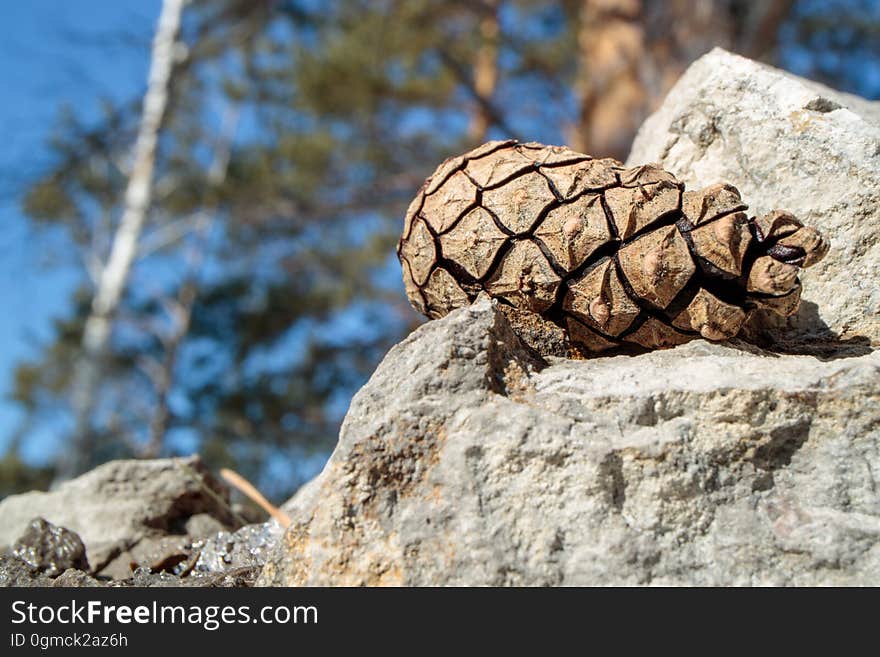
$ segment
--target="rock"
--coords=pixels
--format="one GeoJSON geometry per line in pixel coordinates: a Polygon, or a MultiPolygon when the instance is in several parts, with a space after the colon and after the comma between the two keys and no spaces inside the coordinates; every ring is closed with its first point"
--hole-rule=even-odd
{"type": "MultiPolygon", "coordinates": [[[[226,526],[208,513],[198,513],[186,520],[183,533],[163,534],[145,537],[110,561],[102,570],[102,574],[117,579],[127,579],[132,577],[134,572],[140,568],[145,568],[152,573],[166,573],[172,575],[185,575],[191,571],[199,556],[200,546],[207,540],[217,535],[229,536],[226,526]]],[[[230,561],[226,569],[245,565],[230,561]]],[[[249,560],[246,565],[254,565],[249,560]]]]}
{"type": "Polygon", "coordinates": [[[36,518],[30,524],[23,535],[17,540],[8,554],[0,555],[0,587],[87,587],[104,585],[87,574],[89,567],[84,544],[78,535],[65,528],[56,526],[41,518],[36,518]]]}
{"type": "Polygon", "coordinates": [[[104,465],[48,493],[31,493],[7,498],[0,503],[0,542],[9,541],[25,515],[39,513],[80,532],[83,537],[38,518],[8,554],[0,557],[0,586],[132,586],[141,587],[190,586],[194,587],[249,586],[255,582],[268,551],[280,537],[281,529],[275,522],[249,525],[232,532],[242,523],[228,504],[228,490],[209,474],[197,458],[147,461],[116,461],[104,465]],[[86,550],[96,566],[92,570],[85,558],[86,550]]]}
{"type": "Polygon", "coordinates": [[[185,572],[191,568],[191,555],[190,546],[193,540],[187,535],[160,535],[143,538],[130,548],[122,552],[112,560],[101,570],[101,574],[119,580],[133,577],[134,572],[140,568],[145,568],[151,572],[172,574],[177,575],[185,572]]]}
{"type": "Polygon", "coordinates": [[[0,588],[13,587],[48,587],[53,585],[53,580],[45,575],[34,570],[25,562],[13,555],[9,554],[2,554],[0,557],[0,588]]]}
{"type": "Polygon", "coordinates": [[[216,588],[237,588],[250,587],[254,586],[257,579],[261,572],[261,568],[257,566],[243,566],[232,568],[226,571],[201,575],[187,578],[192,586],[216,588]]]}
{"type": "Polygon", "coordinates": [[[512,332],[504,315],[486,299],[422,326],[391,351],[353,401],[326,469],[285,506],[295,520],[262,570],[261,585],[822,585],[880,584],[880,353],[824,361],[810,356],[769,354],[745,343],[715,344],[699,340],[669,350],[580,361],[534,359],[512,332]]]}
{"type": "MultiPolygon", "coordinates": [[[[248,587],[253,585],[269,552],[277,543],[282,533],[281,527],[274,521],[245,526],[232,533],[222,530],[194,542],[191,536],[170,535],[144,538],[112,560],[102,571],[100,580],[90,576],[83,543],[75,533],[37,517],[9,553],[0,555],[0,587],[248,587]]],[[[187,521],[186,527],[194,533],[208,529],[215,524],[208,514],[198,514],[187,521]]]]}
{"type": "MultiPolygon", "coordinates": [[[[185,530],[187,535],[195,539],[206,539],[218,533],[226,531],[227,527],[221,522],[209,514],[205,513],[192,515],[185,524],[185,530]]],[[[233,505],[233,511],[236,505],[233,505]]]]}
{"type": "Polygon", "coordinates": [[[143,567],[136,569],[130,579],[113,582],[113,586],[124,587],[187,587],[204,588],[227,587],[249,587],[253,585],[260,571],[259,567],[249,566],[238,567],[236,566],[222,572],[193,575],[182,577],[165,572],[152,573],[149,568],[143,567]]]}
{"type": "Polygon", "coordinates": [[[89,587],[91,588],[107,586],[107,583],[97,580],[81,570],[70,568],[52,581],[52,586],[57,588],[64,587],[68,588],[89,587]]]}
{"type": "Polygon", "coordinates": [[[9,545],[21,535],[35,516],[40,516],[55,524],[77,533],[85,545],[89,562],[95,572],[120,577],[130,574],[131,550],[146,550],[148,543],[176,535],[182,540],[190,540],[186,533],[186,521],[198,514],[209,514],[230,530],[239,524],[231,514],[228,504],[228,490],[208,473],[197,457],[152,460],[129,460],[109,462],[48,492],[32,492],[7,497],[0,502],[0,545],[9,545]],[[114,568],[106,573],[108,565],[115,560],[114,568]]]}
{"type": "Polygon", "coordinates": [[[11,555],[0,555],[0,588],[9,587],[69,587],[114,587],[118,588],[139,587],[182,587],[203,588],[226,587],[252,587],[260,571],[259,566],[233,566],[221,572],[191,574],[184,576],[175,575],[167,572],[152,572],[149,568],[143,567],[137,568],[128,578],[112,580],[105,578],[98,579],[81,570],[69,569],[54,579],[30,568],[27,563],[11,555]]]}
{"type": "Polygon", "coordinates": [[[25,532],[13,545],[12,554],[26,563],[33,570],[54,578],[60,575],[68,569],[89,570],[89,565],[84,544],[77,534],[63,527],[56,526],[41,518],[36,518],[30,524],[25,532]]]}
{"type": "Polygon", "coordinates": [[[880,264],[880,104],[845,94],[715,48],[691,66],[668,95],[661,108],[642,125],[629,156],[629,163],[657,162],[693,189],[723,180],[738,187],[754,215],[778,208],[789,210],[808,225],[817,226],[832,244],[823,263],[803,272],[804,302],[799,313],[788,320],[776,319],[763,312],[755,315],[746,335],[789,351],[826,354],[839,348],[880,344],[880,286],[876,280],[880,264]]]}
{"type": "Polygon", "coordinates": [[[225,572],[233,567],[262,567],[270,551],[275,547],[283,532],[277,521],[271,520],[261,524],[247,525],[233,532],[220,532],[213,536],[195,544],[192,548],[199,554],[193,570],[194,574],[215,573],[225,572]]]}

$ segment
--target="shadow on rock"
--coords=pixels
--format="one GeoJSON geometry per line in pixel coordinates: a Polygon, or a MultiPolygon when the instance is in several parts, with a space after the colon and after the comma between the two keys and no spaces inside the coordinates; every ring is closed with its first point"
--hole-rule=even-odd
{"type": "Polygon", "coordinates": [[[817,304],[811,301],[803,300],[797,313],[788,319],[781,319],[761,311],[757,311],[754,318],[740,336],[766,351],[779,354],[800,355],[808,355],[824,361],[863,356],[870,353],[874,350],[868,337],[859,335],[842,338],[820,317],[817,304]]]}

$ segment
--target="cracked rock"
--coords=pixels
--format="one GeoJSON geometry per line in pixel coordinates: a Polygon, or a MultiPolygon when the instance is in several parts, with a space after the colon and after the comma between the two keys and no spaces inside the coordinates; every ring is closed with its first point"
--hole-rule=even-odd
{"type": "Polygon", "coordinates": [[[698,340],[666,351],[574,361],[554,358],[538,362],[520,342],[497,306],[485,298],[421,327],[391,351],[353,401],[329,464],[285,507],[295,520],[265,566],[259,582],[265,585],[823,585],[880,584],[880,353],[821,360],[811,356],[770,354],[743,342],[724,345],[698,340]]]}

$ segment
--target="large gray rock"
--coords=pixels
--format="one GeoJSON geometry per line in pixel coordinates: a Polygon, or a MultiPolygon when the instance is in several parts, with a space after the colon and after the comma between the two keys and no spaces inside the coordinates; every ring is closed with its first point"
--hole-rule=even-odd
{"type": "Polygon", "coordinates": [[[825,350],[821,343],[839,338],[852,344],[880,343],[880,286],[877,275],[880,265],[880,103],[871,103],[717,49],[695,62],[669,93],[661,108],[642,125],[629,158],[630,165],[657,161],[693,188],[726,180],[738,187],[755,215],[777,208],[790,210],[806,223],[820,228],[831,240],[831,251],[822,263],[803,272],[805,304],[784,330],[776,330],[784,322],[762,314],[755,317],[750,333],[757,338],[762,333],[800,352],[825,350]]]}
{"type": "Polygon", "coordinates": [[[746,344],[722,345],[696,341],[668,351],[576,361],[554,360],[546,366],[523,348],[500,311],[484,299],[421,327],[390,352],[352,402],[335,451],[324,470],[287,507],[295,521],[264,568],[259,582],[266,585],[546,585],[651,584],[748,585],[880,584],[880,353],[824,361],[810,356],[768,354],[746,344]]]}
{"type": "Polygon", "coordinates": [[[11,545],[27,530],[32,518],[41,517],[56,525],[76,532],[85,544],[89,561],[94,571],[120,577],[129,572],[130,554],[175,537],[184,542],[191,539],[187,526],[188,519],[205,513],[219,521],[221,528],[237,527],[228,503],[228,490],[210,475],[197,457],[151,460],[126,460],[109,462],[48,492],[32,492],[7,497],[0,502],[0,545],[11,545]],[[118,562],[117,567],[106,570],[113,559],[118,562]]]}

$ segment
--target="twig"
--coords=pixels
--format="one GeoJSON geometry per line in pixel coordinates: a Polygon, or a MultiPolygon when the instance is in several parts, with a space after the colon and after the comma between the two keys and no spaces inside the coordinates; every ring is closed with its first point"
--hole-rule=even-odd
{"type": "Polygon", "coordinates": [[[219,471],[220,475],[224,480],[258,505],[277,521],[285,529],[291,525],[291,519],[288,514],[271,504],[252,484],[239,474],[229,469],[224,468],[219,471]]]}

